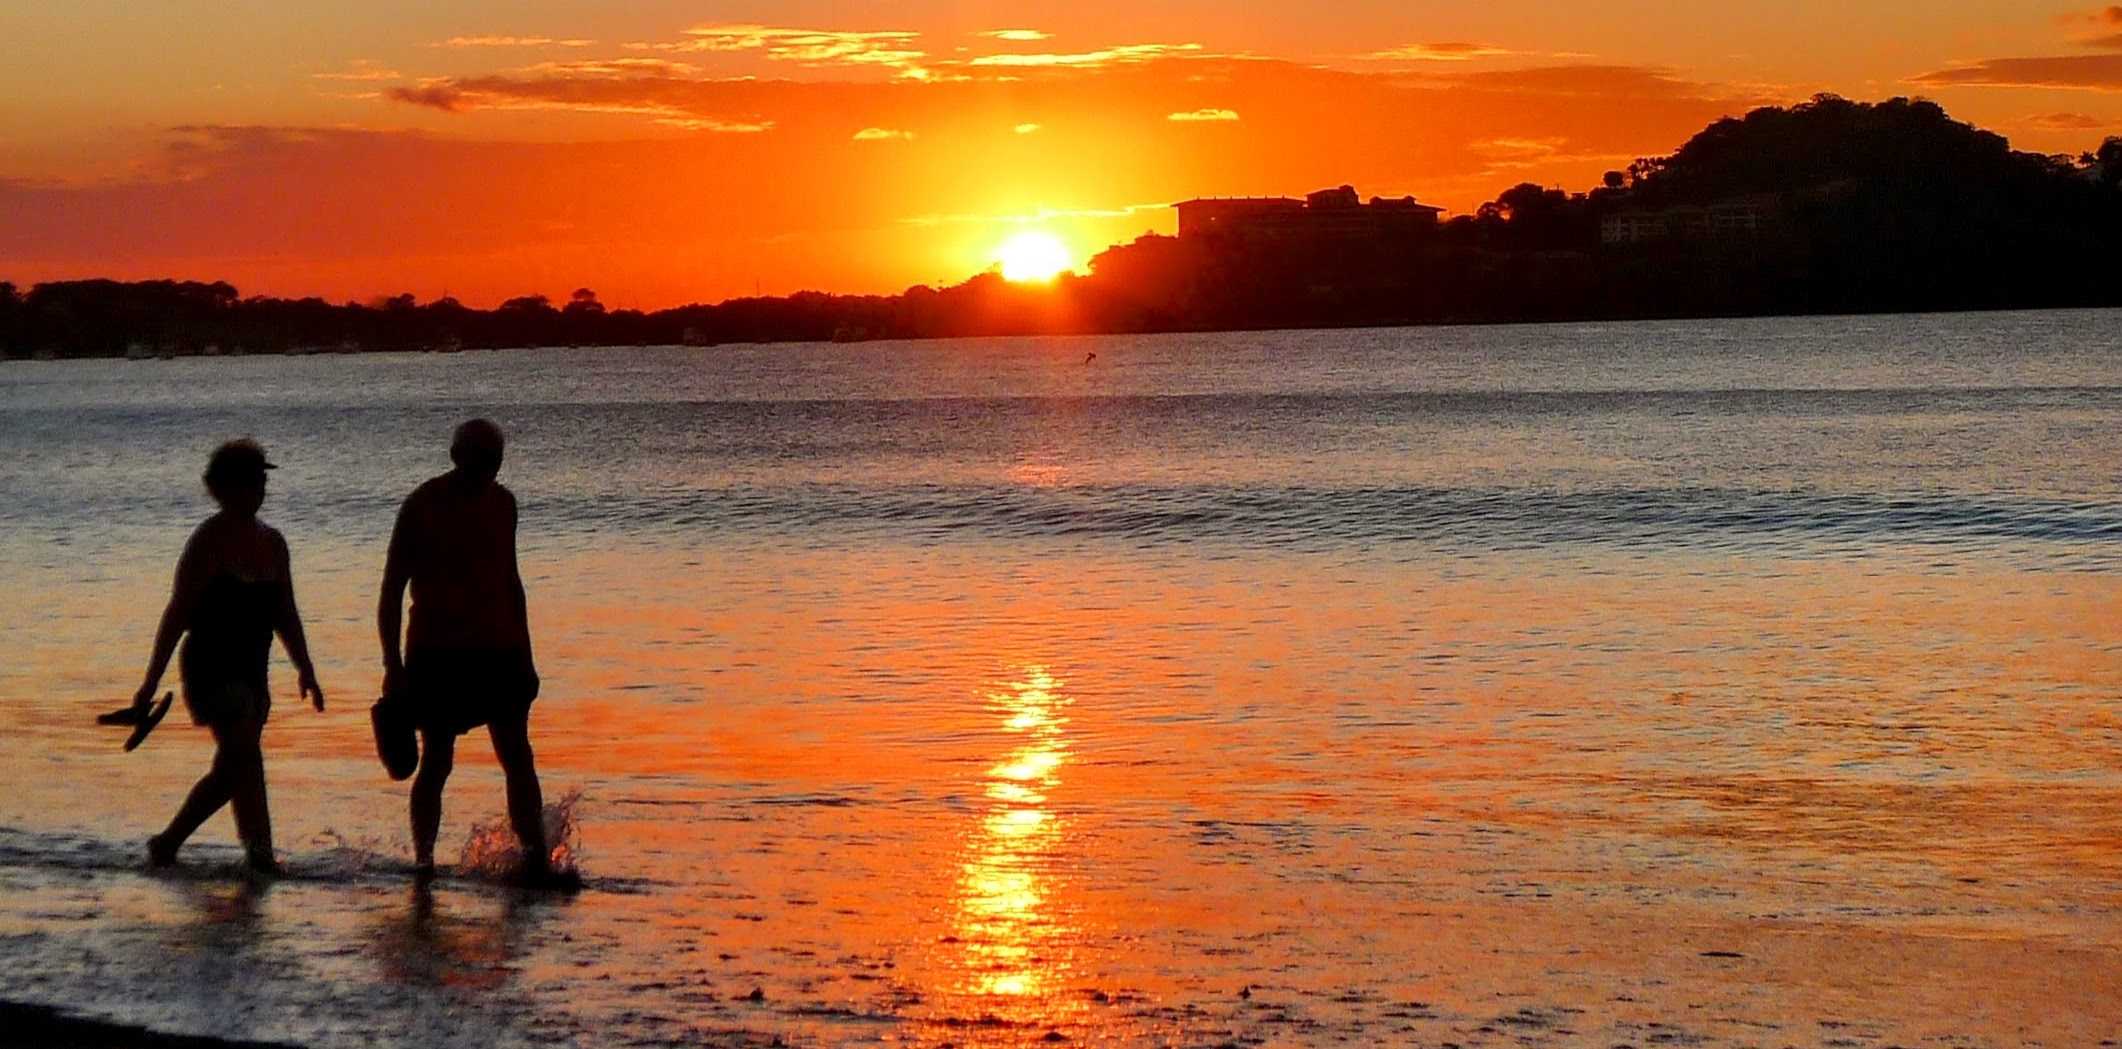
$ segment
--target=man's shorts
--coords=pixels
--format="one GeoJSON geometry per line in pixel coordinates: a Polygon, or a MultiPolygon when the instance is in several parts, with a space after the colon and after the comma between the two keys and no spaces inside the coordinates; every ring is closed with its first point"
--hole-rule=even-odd
{"type": "Polygon", "coordinates": [[[411,652],[406,663],[408,695],[401,700],[409,707],[415,725],[423,732],[459,735],[486,724],[524,719],[538,693],[539,682],[529,651],[519,649],[437,649],[411,652]]]}

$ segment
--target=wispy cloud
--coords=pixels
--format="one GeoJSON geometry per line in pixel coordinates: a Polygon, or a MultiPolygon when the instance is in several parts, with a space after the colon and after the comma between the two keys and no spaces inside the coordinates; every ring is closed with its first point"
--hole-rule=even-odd
{"type": "Polygon", "coordinates": [[[915,137],[914,133],[905,130],[876,127],[866,127],[854,133],[851,137],[853,141],[863,142],[880,141],[910,141],[915,137]]]}
{"type": "Polygon", "coordinates": [[[1019,135],[1026,135],[1036,133],[1042,129],[1042,125],[1034,122],[1028,122],[1015,125],[1014,132],[1019,135]]]}
{"type": "Polygon", "coordinates": [[[2043,56],[1988,59],[1922,74],[1912,78],[1912,82],[1931,86],[2028,87],[2058,88],[2100,91],[2122,91],[2122,54],[2103,55],[2043,56]]]}
{"type": "Polygon", "coordinates": [[[1379,60],[1459,62],[1481,58],[1517,54],[1513,50],[1490,44],[1458,41],[1407,44],[1401,47],[1368,53],[1362,57],[1379,60]]]}
{"type": "Polygon", "coordinates": [[[663,116],[655,120],[658,124],[690,130],[729,134],[755,134],[770,131],[777,125],[774,120],[753,121],[731,121],[707,118],[676,116],[663,116]]]}
{"type": "Polygon", "coordinates": [[[356,82],[369,82],[401,79],[402,74],[395,70],[387,68],[372,60],[366,59],[352,59],[344,70],[313,73],[311,78],[322,80],[356,82]]]}
{"type": "Polygon", "coordinates": [[[926,53],[908,45],[920,36],[914,31],[840,31],[775,27],[755,24],[701,25],[684,30],[680,41],[629,46],[639,48],[686,52],[760,52],[768,59],[816,66],[843,65],[913,66],[926,53]]]}
{"type": "Polygon", "coordinates": [[[2057,16],[2056,21],[2060,24],[2068,27],[2087,26],[2122,26],[2122,5],[2109,5],[2088,10],[2067,12],[2057,16]]]}
{"type": "Polygon", "coordinates": [[[2038,129],[2064,131],[2095,130],[2107,127],[2110,122],[2087,114],[2072,112],[2059,112],[2033,116],[2024,121],[2027,126],[2038,129]]]}
{"type": "Polygon", "coordinates": [[[923,227],[958,225],[1018,225],[1050,223],[1063,220],[1127,218],[1139,214],[1168,212],[1170,203],[1140,203],[1117,208],[1086,208],[1068,209],[1044,208],[1028,213],[996,214],[936,213],[918,215],[899,219],[902,224],[923,227]]]}
{"type": "Polygon", "coordinates": [[[556,38],[543,36],[487,35],[455,36],[442,41],[432,43],[427,46],[441,48],[505,48],[558,47],[578,48],[595,45],[595,40],[579,38],[556,38]]]}
{"type": "Polygon", "coordinates": [[[1002,40],[1024,42],[1032,42],[1045,40],[1050,38],[1050,34],[1036,29],[997,29],[982,32],[977,35],[1002,40]]]}
{"type": "Polygon", "coordinates": [[[442,78],[389,89],[383,96],[395,101],[452,113],[476,110],[560,110],[587,113],[642,116],[664,126],[718,133],[756,134],[774,129],[776,121],[752,115],[731,116],[700,105],[699,92],[721,86],[741,86],[752,78],[707,78],[696,67],[659,58],[629,57],[567,62],[543,62],[513,74],[456,79],[442,78]]]}
{"type": "Polygon", "coordinates": [[[1169,113],[1167,120],[1175,122],[1228,122],[1237,121],[1241,118],[1236,111],[1220,108],[1202,108],[1190,111],[1169,113]]]}
{"type": "Polygon", "coordinates": [[[1147,43],[1116,46],[1092,51],[1069,53],[1002,53],[979,56],[970,61],[969,65],[992,67],[1094,67],[1148,61],[1176,54],[1202,50],[1199,43],[1170,44],[1147,43]]]}

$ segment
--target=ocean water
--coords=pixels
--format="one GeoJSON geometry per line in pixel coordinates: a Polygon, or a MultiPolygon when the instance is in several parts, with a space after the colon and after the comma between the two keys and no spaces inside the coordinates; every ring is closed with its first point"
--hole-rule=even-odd
{"type": "Polygon", "coordinates": [[[2122,312],[2067,312],[784,346],[0,364],[0,889],[0,996],[176,1032],[338,1046],[989,1045],[2099,1045],[2122,1030],[2122,312]],[[503,833],[498,773],[478,736],[463,745],[443,827],[446,877],[428,890],[411,885],[403,793],[374,761],[364,717],[380,678],[372,609],[396,502],[445,463],[449,428],[477,413],[504,425],[544,690],[532,726],[549,799],[566,799],[582,893],[523,893],[489,877],[503,833]],[[131,695],[184,537],[210,509],[195,478],[215,442],[250,433],[280,462],[263,516],[285,532],[330,709],[301,705],[280,655],[267,755],[284,882],[243,879],[226,815],[207,825],[176,872],[143,871],[141,848],[206,764],[210,742],[177,717],[131,756],[91,717],[131,695]]]}

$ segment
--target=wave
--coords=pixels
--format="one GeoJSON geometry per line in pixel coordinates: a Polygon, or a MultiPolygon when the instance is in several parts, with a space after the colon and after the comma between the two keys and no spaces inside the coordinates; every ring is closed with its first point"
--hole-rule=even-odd
{"type": "Polygon", "coordinates": [[[598,497],[550,496],[538,507],[548,529],[645,533],[731,532],[765,536],[864,533],[918,540],[1106,538],[1145,543],[1216,543],[1317,546],[1405,542],[1500,550],[1574,544],[1689,546],[1722,549],[1784,545],[1893,544],[1989,545],[2014,542],[2092,547],[2122,539],[2122,503],[1946,494],[1879,494],[1682,487],[1549,490],[1526,488],[1129,485],[1042,488],[1004,485],[816,485],[750,486],[598,497]]]}

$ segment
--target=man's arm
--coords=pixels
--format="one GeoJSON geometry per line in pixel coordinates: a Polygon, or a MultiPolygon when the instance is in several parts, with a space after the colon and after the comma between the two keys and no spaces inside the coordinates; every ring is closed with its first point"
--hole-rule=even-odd
{"type": "Polygon", "coordinates": [[[377,620],[385,673],[384,692],[388,696],[396,691],[403,673],[402,639],[402,608],[404,593],[409,581],[412,537],[411,520],[415,498],[409,498],[397,517],[387,553],[377,613],[377,620]]]}
{"type": "Polygon", "coordinates": [[[509,552],[509,577],[515,620],[521,634],[526,654],[530,651],[531,645],[527,611],[527,595],[522,580],[517,550],[518,505],[511,491],[508,498],[509,532],[508,536],[509,552]]]}

